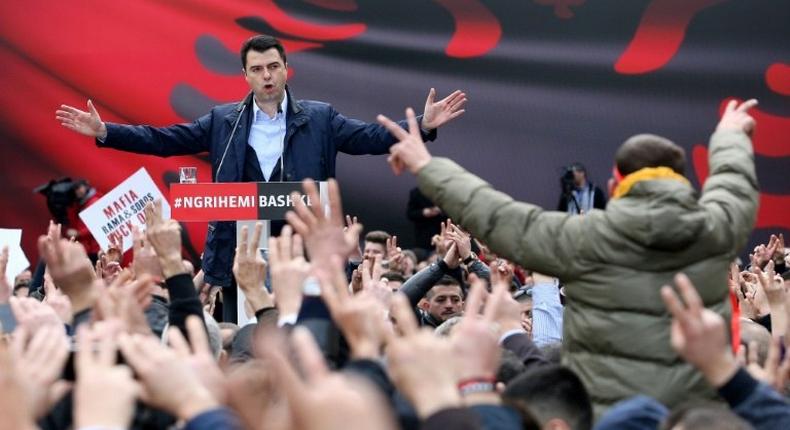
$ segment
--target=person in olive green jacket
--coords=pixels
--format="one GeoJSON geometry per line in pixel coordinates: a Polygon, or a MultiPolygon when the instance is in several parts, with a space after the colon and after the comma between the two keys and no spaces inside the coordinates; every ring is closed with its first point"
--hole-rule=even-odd
{"type": "Polygon", "coordinates": [[[758,199],[758,188],[750,136],[756,122],[746,112],[758,102],[751,100],[738,105],[734,100],[728,105],[709,143],[709,175],[700,196],[684,176],[685,156],[683,149],[666,139],[651,135],[633,136],[618,149],[610,192],[613,198],[605,210],[594,210],[582,216],[544,210],[536,205],[515,201],[448,159],[431,157],[420,137],[412,109],[407,109],[410,125],[409,133],[382,115],[378,119],[401,141],[391,148],[389,161],[396,175],[406,169],[417,176],[419,189],[447,213],[450,217],[490,246],[494,252],[533,270],[560,278],[566,285],[567,304],[564,315],[562,360],[581,377],[590,393],[597,417],[616,401],[641,393],[650,396],[671,407],[694,397],[714,397],[714,393],[700,374],[671,350],[669,339],[671,319],[660,298],[660,287],[672,284],[673,275],[683,271],[695,284],[706,306],[729,320],[730,310],[726,278],[729,264],[744,245],[755,222],[758,199]]]}

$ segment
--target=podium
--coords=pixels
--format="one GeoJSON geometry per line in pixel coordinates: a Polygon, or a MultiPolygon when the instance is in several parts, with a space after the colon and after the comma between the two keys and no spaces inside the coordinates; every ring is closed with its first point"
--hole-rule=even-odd
{"type": "MultiPolygon", "coordinates": [[[[262,222],[264,227],[257,247],[264,256],[268,255],[268,242],[271,232],[271,220],[284,220],[286,212],[293,209],[292,192],[302,193],[301,182],[245,182],[241,183],[173,183],[170,188],[171,218],[183,222],[236,221],[236,238],[238,243],[242,228],[247,225],[250,235],[256,222],[262,222]]],[[[246,312],[244,304],[246,300],[243,293],[237,286],[237,324],[241,326],[255,321],[255,317],[246,312]]],[[[320,202],[311,202],[302,194],[303,202],[309,206],[322,204],[324,212],[328,211],[328,193],[327,182],[321,181],[319,185],[319,194],[320,202]]]]}

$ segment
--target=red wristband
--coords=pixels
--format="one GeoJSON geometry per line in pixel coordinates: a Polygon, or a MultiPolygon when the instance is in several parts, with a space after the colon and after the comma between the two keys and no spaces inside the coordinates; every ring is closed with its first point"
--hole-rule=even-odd
{"type": "Polygon", "coordinates": [[[459,381],[457,385],[459,392],[464,396],[469,394],[493,392],[496,381],[494,377],[476,377],[474,378],[470,378],[459,381]]]}

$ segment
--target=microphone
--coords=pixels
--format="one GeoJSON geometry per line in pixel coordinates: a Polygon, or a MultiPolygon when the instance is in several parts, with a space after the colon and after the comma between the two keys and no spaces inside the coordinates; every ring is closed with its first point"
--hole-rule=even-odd
{"type": "Polygon", "coordinates": [[[246,108],[253,96],[253,92],[251,90],[248,94],[235,108],[238,113],[238,116],[231,131],[231,133],[226,143],[225,148],[216,172],[214,180],[216,182],[218,178],[226,156],[232,140],[236,132],[239,123],[246,108]]]}

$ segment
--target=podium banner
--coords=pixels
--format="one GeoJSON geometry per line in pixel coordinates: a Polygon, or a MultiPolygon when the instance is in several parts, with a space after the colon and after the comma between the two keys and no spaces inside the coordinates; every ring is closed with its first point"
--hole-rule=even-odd
{"type": "MultiPolygon", "coordinates": [[[[287,212],[295,206],[291,198],[292,191],[302,193],[302,182],[251,183],[209,183],[187,184],[172,184],[170,190],[170,203],[172,210],[172,218],[181,221],[223,221],[246,220],[283,220],[287,212]]],[[[313,202],[305,195],[301,195],[301,200],[310,207],[321,202],[313,202]]],[[[326,191],[325,182],[318,182],[322,201],[326,191]]]]}

